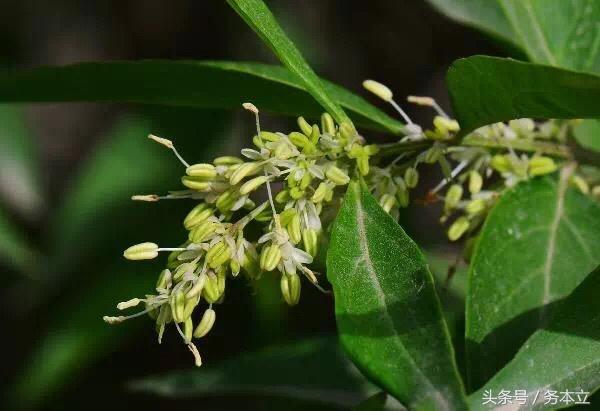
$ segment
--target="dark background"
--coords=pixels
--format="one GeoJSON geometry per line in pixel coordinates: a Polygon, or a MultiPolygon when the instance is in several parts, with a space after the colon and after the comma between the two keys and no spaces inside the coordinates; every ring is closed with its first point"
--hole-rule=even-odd
{"type": "MultiPolygon", "coordinates": [[[[158,238],[176,241],[184,233],[178,225],[189,206],[181,204],[131,205],[126,194],[111,203],[99,199],[87,214],[91,226],[77,228],[70,240],[74,248],[82,247],[85,251],[62,255],[62,264],[56,263],[51,224],[63,201],[78,183],[78,175],[107,143],[112,129],[125,117],[145,118],[151,131],[174,138],[186,157],[196,162],[208,160],[217,153],[233,154],[251,140],[252,121],[246,113],[209,113],[186,109],[148,107],[113,104],[32,104],[23,106],[27,128],[34,137],[35,155],[41,177],[41,198],[32,199],[25,213],[6,206],[13,221],[24,227],[28,240],[41,250],[35,280],[26,279],[6,266],[2,271],[4,280],[0,296],[3,325],[3,371],[0,381],[3,397],[9,401],[37,386],[36,401],[16,401],[20,408],[65,409],[131,409],[135,408],[166,409],[189,407],[224,409],[234,405],[250,409],[278,409],[282,404],[248,398],[233,399],[165,400],[126,391],[123,384],[138,377],[192,366],[189,353],[172,332],[159,347],[150,321],[143,319],[121,325],[124,336],[107,349],[99,336],[90,340],[85,351],[74,358],[70,371],[53,375],[51,388],[37,400],[40,382],[28,380],[27,370],[37,369],[36,361],[48,361],[45,353],[34,355],[35,349],[45,345],[63,319],[84,328],[99,319],[89,302],[106,272],[142,277],[137,294],[142,296],[158,271],[159,265],[122,265],[120,253],[129,244],[158,238]],[[105,238],[99,246],[86,249],[90,237],[105,238]]],[[[30,67],[96,60],[163,58],[168,59],[222,59],[276,62],[270,52],[223,1],[212,0],[22,1],[0,1],[0,64],[11,67],[30,67]]],[[[434,96],[445,109],[449,107],[443,76],[452,60],[474,54],[504,54],[479,33],[450,22],[421,0],[390,1],[324,0],[272,1],[267,2],[285,29],[319,74],[365,96],[359,85],[366,77],[384,81],[401,101],[409,94],[434,96]]],[[[215,363],[245,350],[314,335],[334,334],[333,299],[305,286],[300,306],[287,310],[276,295],[261,307],[252,300],[256,294],[241,281],[229,285],[227,300],[219,310],[217,325],[201,348],[206,364],[215,363]]],[[[401,217],[411,234],[423,246],[445,246],[443,232],[435,223],[435,208],[406,211],[401,217]]],[[[170,170],[177,166],[169,153],[153,146],[160,161],[149,166],[164,171],[152,192],[179,186],[170,170]]],[[[264,128],[289,129],[291,121],[263,115],[264,128]]],[[[149,172],[137,165],[134,145],[123,175],[149,172]]],[[[407,107],[409,114],[426,125],[433,114],[422,108],[407,107]]],[[[438,174],[433,169],[425,178],[435,185],[438,174]]],[[[122,277],[116,277],[113,287],[120,288],[122,277]]],[[[139,145],[150,145],[140,134],[139,145]]],[[[107,301],[106,307],[113,307],[117,301],[107,301]]],[[[366,136],[381,140],[387,136],[366,136]]]]}

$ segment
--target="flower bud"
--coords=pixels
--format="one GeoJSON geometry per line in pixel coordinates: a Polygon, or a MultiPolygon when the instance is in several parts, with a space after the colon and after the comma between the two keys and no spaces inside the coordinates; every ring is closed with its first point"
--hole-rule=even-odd
{"type": "Polygon", "coordinates": [[[445,134],[452,132],[454,133],[459,131],[460,129],[458,122],[455,120],[440,116],[436,116],[433,121],[433,123],[437,130],[445,134]]]}
{"type": "Polygon", "coordinates": [[[318,186],[310,200],[315,203],[319,203],[323,201],[329,189],[329,188],[326,183],[322,182],[318,185],[318,186]]]}
{"type": "Polygon", "coordinates": [[[306,228],[302,233],[302,237],[304,249],[307,253],[313,257],[317,256],[318,248],[318,234],[317,230],[310,228],[306,228]]]}
{"type": "Polygon", "coordinates": [[[476,194],[480,192],[482,187],[483,181],[481,174],[477,171],[476,170],[472,170],[469,174],[469,184],[468,182],[469,192],[472,194],[476,194]]]}
{"type": "Polygon", "coordinates": [[[189,232],[188,237],[191,242],[197,244],[207,240],[211,235],[215,233],[216,230],[220,224],[214,221],[204,221],[196,226],[189,232]]]}
{"type": "Polygon", "coordinates": [[[196,270],[197,266],[197,263],[193,262],[184,263],[180,264],[175,270],[172,277],[174,282],[177,283],[181,281],[186,273],[191,273],[196,270]]]}
{"type": "Polygon", "coordinates": [[[121,302],[118,304],[117,305],[117,309],[121,310],[125,310],[125,309],[137,306],[141,301],[139,298],[134,298],[127,301],[121,302]]]}
{"type": "Polygon", "coordinates": [[[500,173],[506,173],[511,171],[512,169],[512,164],[508,156],[506,155],[494,155],[490,163],[491,167],[500,173]]]}
{"type": "Polygon", "coordinates": [[[389,213],[396,203],[396,201],[395,197],[389,194],[384,194],[380,199],[379,203],[382,208],[388,213],[389,213]]]}
{"type": "Polygon", "coordinates": [[[158,245],[154,243],[149,242],[145,242],[132,246],[125,250],[123,254],[126,259],[131,260],[143,260],[152,259],[158,256],[158,245]]]}
{"type": "Polygon", "coordinates": [[[160,274],[156,285],[156,289],[157,291],[162,290],[168,290],[171,288],[172,282],[172,275],[170,270],[168,269],[163,269],[160,274]]]}
{"type": "Polygon", "coordinates": [[[199,164],[195,164],[188,167],[187,166],[186,173],[188,176],[201,178],[206,179],[214,179],[217,175],[216,169],[214,165],[210,164],[201,163],[199,164]]]}
{"type": "Polygon", "coordinates": [[[319,128],[315,123],[312,127],[312,129],[310,135],[308,136],[312,144],[315,145],[318,143],[320,136],[320,132],[319,128]]]}
{"type": "Polygon", "coordinates": [[[214,159],[213,164],[217,166],[222,165],[227,166],[236,164],[240,164],[244,163],[244,160],[240,158],[232,156],[222,156],[214,159]]]}
{"type": "Polygon", "coordinates": [[[313,176],[309,172],[305,172],[300,181],[300,188],[303,190],[305,190],[311,183],[313,179],[313,176]]]}
{"type": "Polygon", "coordinates": [[[383,100],[387,102],[391,101],[393,97],[392,91],[386,86],[376,81],[372,80],[365,80],[363,83],[363,87],[367,90],[383,100]]]}
{"type": "Polygon", "coordinates": [[[182,184],[187,187],[194,190],[201,192],[205,192],[210,191],[211,187],[211,183],[199,177],[183,176],[181,179],[182,184]]]}
{"type": "Polygon", "coordinates": [[[287,225],[287,230],[291,241],[295,244],[299,243],[302,239],[301,232],[301,224],[300,217],[297,213],[295,216],[293,216],[288,226],[287,225]]]}
{"type": "Polygon", "coordinates": [[[530,159],[529,164],[529,169],[528,171],[530,176],[539,176],[551,173],[557,170],[558,167],[552,158],[548,157],[541,156],[535,156],[530,159]]]}
{"type": "Polygon", "coordinates": [[[227,270],[223,269],[219,269],[216,273],[218,290],[220,295],[224,295],[223,294],[225,290],[227,270]]]}
{"type": "Polygon", "coordinates": [[[190,289],[186,294],[186,298],[189,299],[196,297],[201,294],[203,288],[206,283],[207,277],[205,273],[201,273],[198,278],[190,289]]]}
{"type": "Polygon", "coordinates": [[[204,313],[202,317],[200,322],[196,328],[193,334],[193,338],[199,338],[203,337],[209,333],[213,326],[216,319],[216,314],[213,309],[209,308],[204,313]]]}
{"type": "Polygon", "coordinates": [[[289,191],[291,199],[298,200],[304,197],[305,193],[304,190],[299,187],[292,187],[289,191]]]}
{"type": "Polygon", "coordinates": [[[365,176],[369,174],[369,157],[366,155],[362,155],[356,159],[358,168],[361,175],[365,176]]]}
{"type": "Polygon", "coordinates": [[[274,149],[273,152],[273,156],[277,158],[277,159],[284,160],[288,159],[294,155],[294,153],[288,144],[284,141],[283,141],[279,143],[278,143],[274,149]]]}
{"type": "Polygon", "coordinates": [[[321,117],[321,129],[322,129],[324,133],[331,135],[329,136],[334,136],[336,131],[335,129],[335,125],[334,121],[332,117],[329,113],[323,113],[321,117]]]}
{"type": "Polygon", "coordinates": [[[246,195],[250,193],[258,188],[268,180],[269,179],[265,176],[259,176],[249,180],[242,185],[239,191],[241,195],[246,195]]]}
{"type": "Polygon", "coordinates": [[[571,184],[572,184],[579,190],[584,194],[589,194],[590,189],[588,184],[581,176],[577,175],[573,175],[570,179],[571,184]]]}
{"type": "Polygon", "coordinates": [[[159,313],[155,323],[158,325],[162,325],[170,323],[173,319],[172,315],[172,311],[171,307],[167,304],[163,304],[159,309],[159,313]]]}
{"type": "Polygon", "coordinates": [[[419,176],[418,171],[414,168],[411,167],[407,168],[404,175],[404,179],[406,184],[409,188],[413,188],[417,186],[419,180],[419,176]]]}
{"type": "Polygon", "coordinates": [[[461,199],[463,194],[463,187],[458,184],[453,184],[446,193],[445,202],[444,207],[447,212],[453,209],[457,206],[461,199]]]}
{"type": "Polygon", "coordinates": [[[183,314],[182,321],[187,321],[191,316],[195,308],[198,304],[200,300],[196,297],[192,297],[194,298],[186,298],[186,301],[183,314]]]}
{"type": "Polygon", "coordinates": [[[330,181],[337,185],[346,185],[350,182],[350,177],[346,173],[336,166],[332,165],[327,170],[325,174],[330,181]]]}
{"type": "Polygon", "coordinates": [[[191,317],[189,317],[185,320],[183,328],[183,333],[185,338],[185,342],[187,343],[191,341],[193,333],[193,323],[191,317]]]}
{"type": "Polygon", "coordinates": [[[185,293],[181,290],[171,296],[171,309],[173,320],[178,323],[184,321],[184,317],[185,307],[186,302],[185,293]]]}
{"type": "Polygon", "coordinates": [[[185,218],[183,223],[185,228],[189,230],[200,223],[205,220],[209,217],[213,215],[214,209],[210,208],[206,203],[200,203],[191,210],[185,218]]]}
{"type": "Polygon", "coordinates": [[[425,155],[424,161],[429,164],[432,164],[438,161],[443,154],[443,150],[439,145],[435,144],[429,149],[428,149],[425,155]]]}
{"type": "Polygon", "coordinates": [[[246,248],[244,254],[240,260],[240,264],[250,279],[257,279],[260,275],[260,268],[256,251],[253,246],[250,248],[246,248]]]}
{"type": "Polygon", "coordinates": [[[281,140],[281,136],[276,133],[271,132],[267,131],[261,131],[260,136],[261,139],[270,142],[276,142],[280,140],[281,140]]]}
{"type": "Polygon", "coordinates": [[[456,241],[468,230],[469,226],[469,221],[466,217],[462,216],[457,219],[450,227],[448,231],[448,238],[452,241],[456,241]]]}
{"type": "Polygon", "coordinates": [[[312,126],[301,116],[302,117],[298,117],[297,122],[299,129],[308,137],[310,137],[312,133],[312,126]]]}
{"type": "Polygon", "coordinates": [[[283,226],[287,226],[291,221],[293,217],[297,215],[297,212],[295,208],[289,208],[279,213],[280,222],[283,226]]]}
{"type": "Polygon", "coordinates": [[[299,301],[301,290],[301,282],[299,277],[297,273],[291,274],[283,274],[281,278],[280,283],[281,291],[285,301],[288,305],[292,306],[296,305],[299,301]]]}
{"type": "Polygon", "coordinates": [[[224,241],[220,241],[211,247],[208,251],[205,257],[208,263],[209,267],[215,269],[228,262],[231,256],[231,249],[224,241]]]}
{"type": "Polygon", "coordinates": [[[231,259],[229,265],[230,263],[230,268],[231,272],[234,277],[238,276],[241,268],[241,266],[239,262],[233,259],[231,259]]]}
{"type": "Polygon", "coordinates": [[[468,203],[465,209],[468,214],[470,215],[474,215],[479,213],[485,210],[486,206],[486,203],[484,199],[480,198],[472,201],[468,203]]]}
{"type": "Polygon", "coordinates": [[[353,141],[354,141],[355,138],[357,134],[356,130],[352,124],[348,122],[344,122],[340,125],[339,129],[340,135],[343,141],[347,144],[353,141]]]}
{"type": "Polygon", "coordinates": [[[220,295],[218,285],[218,281],[217,276],[212,272],[207,273],[207,278],[204,287],[202,291],[202,295],[208,303],[214,303],[219,299],[220,295]]]}
{"type": "Polygon", "coordinates": [[[260,258],[260,268],[264,271],[271,271],[275,269],[279,263],[281,259],[281,252],[280,247],[276,244],[270,244],[270,245],[263,247],[260,258]]]}
{"type": "Polygon", "coordinates": [[[240,165],[232,174],[230,178],[230,184],[234,185],[238,184],[241,180],[248,176],[252,176],[256,174],[260,171],[260,164],[256,162],[245,163],[240,165]]]}
{"type": "Polygon", "coordinates": [[[291,132],[288,137],[289,137],[290,141],[297,147],[302,148],[306,146],[307,144],[311,144],[307,136],[301,133],[297,132],[291,132]]]}

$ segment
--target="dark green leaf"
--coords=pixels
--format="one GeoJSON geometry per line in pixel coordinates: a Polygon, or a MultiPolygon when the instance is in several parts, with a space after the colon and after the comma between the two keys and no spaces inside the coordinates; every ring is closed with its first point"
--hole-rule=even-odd
{"type": "Polygon", "coordinates": [[[384,392],[380,392],[373,395],[364,401],[354,408],[354,411],[381,411],[385,410],[385,406],[387,399],[387,394],[384,392]]]}
{"type": "Polygon", "coordinates": [[[600,263],[600,205],[569,186],[566,168],[558,181],[550,177],[535,179],[518,185],[503,195],[488,217],[483,229],[470,267],[466,315],[466,328],[467,348],[470,382],[473,388],[478,388],[509,360],[529,335],[537,328],[546,324],[554,302],[570,294],[590,271],[600,263]]]}
{"type": "Polygon", "coordinates": [[[498,373],[480,390],[471,395],[470,400],[473,410],[489,410],[489,405],[482,406],[482,397],[485,390],[490,390],[497,395],[502,389],[509,390],[519,389],[526,390],[528,395],[526,404],[517,408],[521,410],[545,410],[563,408],[565,404],[561,401],[554,405],[546,404],[544,396],[547,391],[571,391],[573,399],[578,399],[574,391],[593,392],[600,387],[600,298],[600,269],[596,269],[578,287],[570,296],[556,304],[556,314],[543,329],[538,330],[530,337],[511,362],[498,373]]]}
{"type": "Polygon", "coordinates": [[[448,71],[447,81],[456,116],[461,126],[461,133],[465,134],[485,125],[497,122],[526,117],[537,118],[561,118],[565,119],[582,118],[600,118],[600,76],[574,72],[558,68],[487,56],[475,56],[455,61],[448,71]]]}
{"type": "Polygon", "coordinates": [[[1,208],[0,211],[0,263],[5,264],[9,267],[14,268],[25,274],[31,274],[35,269],[39,256],[33,250],[31,245],[27,241],[26,237],[4,212],[1,208]]]}
{"type": "MultiPolygon", "coordinates": [[[[302,81],[283,67],[264,64],[208,61],[154,61],[86,63],[57,67],[44,67],[21,71],[5,70],[0,72],[0,101],[27,102],[58,101],[102,101],[143,103],[202,108],[239,109],[243,102],[251,101],[261,110],[293,116],[302,115],[315,118],[322,114],[322,109],[306,91],[302,81]]],[[[358,96],[324,79],[322,83],[328,95],[349,111],[357,125],[400,133],[402,124],[388,116],[358,96]]]]}
{"type": "Polygon", "coordinates": [[[175,372],[162,376],[150,377],[132,384],[133,389],[175,398],[214,395],[223,396],[237,394],[282,397],[309,400],[352,408],[377,390],[366,381],[341,352],[335,339],[329,338],[320,338],[268,348],[254,353],[246,353],[218,365],[207,365],[199,369],[175,372]]]}
{"type": "Polygon", "coordinates": [[[410,409],[462,410],[466,408],[462,384],[458,375],[447,329],[434,288],[432,277],[423,256],[416,245],[390,216],[382,210],[373,197],[356,183],[351,183],[333,228],[327,259],[327,276],[333,286],[338,329],[343,346],[357,366],[372,380],[398,399],[410,409]]]}
{"type": "Polygon", "coordinates": [[[282,63],[301,80],[307,90],[322,106],[328,112],[340,123],[350,120],[333,96],[330,96],[319,79],[310,67],[297,48],[284,32],[269,9],[262,0],[227,0],[230,5],[260,37],[265,44],[269,46],[282,63]]]}
{"type": "Polygon", "coordinates": [[[24,114],[20,108],[14,105],[0,104],[0,196],[6,204],[10,206],[27,219],[32,220],[38,217],[43,207],[43,202],[40,176],[38,166],[36,149],[34,139],[25,123],[24,114]]]}
{"type": "MultiPolygon", "coordinates": [[[[32,409],[54,395],[67,385],[74,383],[76,377],[82,373],[92,364],[117,348],[127,336],[131,336],[133,328],[143,325],[151,326],[149,319],[128,322],[119,326],[110,326],[102,321],[102,315],[115,313],[115,302],[128,300],[135,295],[141,295],[152,290],[155,278],[150,275],[134,275],[126,264],[122,263],[99,273],[95,280],[89,280],[90,274],[89,270],[85,272],[86,277],[85,292],[62,299],[60,304],[53,307],[52,319],[43,330],[48,332],[37,340],[33,352],[24,365],[18,380],[10,393],[10,401],[19,409],[32,409]]],[[[156,265],[155,273],[160,269],[156,265]]]]}
{"type": "Polygon", "coordinates": [[[510,42],[516,45],[521,45],[518,36],[514,34],[513,30],[508,21],[500,4],[495,0],[428,0],[428,2],[448,17],[465,25],[470,26],[510,42]]]}

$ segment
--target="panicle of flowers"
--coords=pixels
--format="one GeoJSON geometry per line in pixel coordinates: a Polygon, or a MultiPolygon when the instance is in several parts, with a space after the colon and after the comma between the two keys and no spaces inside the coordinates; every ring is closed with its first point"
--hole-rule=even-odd
{"type": "Polygon", "coordinates": [[[279,275],[283,300],[290,305],[296,305],[300,299],[302,275],[319,288],[317,274],[309,267],[318,253],[323,229],[322,214],[327,208],[338,208],[340,195],[354,173],[365,175],[369,173],[369,157],[376,152],[375,146],[367,146],[351,124],[336,124],[328,113],[322,115],[320,125],[308,123],[303,117],[298,118],[298,130],[287,134],[261,130],[258,109],[249,102],[243,106],[255,115],[257,132],[252,141],[254,147],[241,150],[241,156],[225,156],[216,158],[210,163],[187,164],[170,140],[151,135],[151,139],[171,149],[186,169],[180,181],[185,188],[162,196],[154,194],[133,196],[133,200],[156,201],[163,199],[193,199],[196,203],[182,222],[189,235],[179,247],[160,247],[151,241],[135,245],[125,250],[124,257],[130,260],[154,259],[161,252],[169,252],[166,267],[159,276],[155,293],[117,304],[117,309],[124,310],[143,304],[144,310],[129,316],[104,317],[105,321],[112,324],[145,314],[155,320],[159,343],[167,326],[172,323],[194,356],[196,365],[201,365],[200,354],[193,341],[208,335],[216,318],[214,306],[224,301],[227,279],[241,275],[254,282],[262,275],[279,275]],[[252,221],[261,226],[264,234],[258,238],[247,238],[245,228],[252,221]],[[267,200],[256,206],[257,199],[267,200]]]}

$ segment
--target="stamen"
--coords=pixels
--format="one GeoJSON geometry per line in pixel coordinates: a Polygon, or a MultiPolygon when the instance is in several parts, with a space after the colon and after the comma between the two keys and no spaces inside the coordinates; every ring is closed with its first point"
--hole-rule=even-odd
{"type": "Polygon", "coordinates": [[[465,160],[462,161],[462,162],[458,164],[458,166],[451,171],[450,178],[444,178],[431,192],[431,194],[435,194],[447,184],[455,178],[469,163],[469,161],[465,160]]]}
{"type": "Polygon", "coordinates": [[[408,96],[407,99],[408,102],[422,106],[426,106],[431,107],[441,116],[446,118],[450,118],[441,107],[437,103],[434,99],[430,97],[416,96],[408,96]]]}
{"type": "Polygon", "coordinates": [[[191,342],[187,344],[188,349],[189,349],[194,357],[195,363],[196,366],[199,367],[203,364],[202,363],[200,355],[196,347],[193,343],[192,344],[191,342]]]}
{"type": "Polygon", "coordinates": [[[137,201],[156,202],[160,200],[159,196],[155,194],[152,194],[148,195],[132,195],[131,200],[137,201]]]}
{"type": "Polygon", "coordinates": [[[103,320],[109,324],[115,324],[123,322],[130,319],[142,316],[160,307],[165,302],[161,302],[154,304],[150,307],[140,312],[127,316],[119,316],[115,317],[105,316],[104,315],[103,320]]]}
{"type": "Polygon", "coordinates": [[[394,108],[403,118],[405,122],[409,125],[410,125],[414,124],[410,118],[398,104],[392,99],[388,101],[394,108]]]}
{"type": "Polygon", "coordinates": [[[186,248],[176,247],[174,248],[159,248],[155,251],[170,251],[168,252],[175,251],[184,251],[188,249],[186,248]]]}
{"type": "Polygon", "coordinates": [[[190,164],[186,162],[177,150],[171,140],[170,140],[156,136],[150,133],[147,137],[166,147],[172,150],[178,159],[186,168],[190,167],[190,164]]]}

